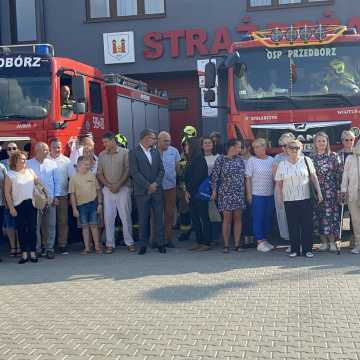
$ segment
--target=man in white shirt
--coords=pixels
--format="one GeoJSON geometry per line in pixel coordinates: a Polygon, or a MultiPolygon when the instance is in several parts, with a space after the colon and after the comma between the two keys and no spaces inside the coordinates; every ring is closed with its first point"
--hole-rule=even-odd
{"type": "Polygon", "coordinates": [[[55,255],[54,249],[56,234],[56,207],[58,204],[58,198],[60,194],[60,183],[58,174],[56,170],[57,166],[55,162],[47,158],[49,153],[49,148],[47,144],[42,142],[40,142],[35,145],[35,155],[33,159],[28,160],[28,167],[32,169],[40,180],[47,190],[49,199],[49,205],[42,211],[38,211],[37,232],[37,251],[40,252],[42,247],[43,253],[46,249],[46,255],[48,259],[54,259],[55,255]]]}
{"type": "Polygon", "coordinates": [[[59,250],[61,254],[68,254],[67,248],[69,227],[68,226],[68,209],[69,205],[68,198],[68,190],[69,174],[71,163],[70,159],[62,154],[62,142],[58,139],[53,139],[50,143],[50,153],[48,156],[48,158],[56,163],[57,167],[56,171],[58,175],[60,189],[59,190],[60,192],[58,198],[58,205],[56,209],[57,229],[57,239],[59,250]]]}

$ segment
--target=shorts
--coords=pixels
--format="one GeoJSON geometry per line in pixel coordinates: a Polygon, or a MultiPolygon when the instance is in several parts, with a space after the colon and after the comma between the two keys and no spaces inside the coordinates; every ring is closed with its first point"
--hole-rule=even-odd
{"type": "Polygon", "coordinates": [[[5,208],[4,211],[3,227],[6,229],[15,229],[16,225],[15,224],[15,217],[13,217],[10,213],[9,209],[5,208]]]}
{"type": "Polygon", "coordinates": [[[77,208],[79,212],[79,219],[80,225],[98,225],[97,207],[97,203],[94,201],[90,201],[92,202],[87,203],[77,206],[77,208]]]}

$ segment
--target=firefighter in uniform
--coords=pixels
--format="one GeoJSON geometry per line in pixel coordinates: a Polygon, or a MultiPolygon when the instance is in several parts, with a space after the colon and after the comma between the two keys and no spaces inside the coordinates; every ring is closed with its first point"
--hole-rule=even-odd
{"type": "Polygon", "coordinates": [[[324,91],[328,93],[337,93],[342,90],[346,93],[351,94],[356,94],[360,92],[360,88],[356,79],[354,75],[346,71],[346,65],[343,60],[337,59],[333,59],[329,64],[329,70],[328,74],[324,77],[324,91]]]}
{"type": "Polygon", "coordinates": [[[181,144],[182,148],[181,155],[181,159],[179,163],[179,168],[177,186],[178,205],[180,234],[178,240],[180,241],[184,241],[188,240],[191,233],[191,224],[189,208],[188,204],[185,198],[185,191],[184,172],[187,162],[187,157],[185,153],[184,148],[189,138],[197,136],[197,131],[195,127],[189,125],[184,127],[182,140],[181,144]]]}
{"type": "Polygon", "coordinates": [[[70,99],[70,95],[71,91],[70,92],[70,87],[65,85],[61,87],[61,115],[68,118],[72,116],[73,114],[73,109],[75,102],[75,101],[70,99]]]}

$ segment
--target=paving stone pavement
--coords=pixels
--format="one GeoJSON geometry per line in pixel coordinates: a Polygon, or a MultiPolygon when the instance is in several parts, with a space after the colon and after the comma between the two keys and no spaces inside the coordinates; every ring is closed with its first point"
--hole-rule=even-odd
{"type": "Polygon", "coordinates": [[[360,257],[345,252],[339,256],[335,254],[319,254],[312,259],[298,258],[290,260],[282,249],[261,255],[252,249],[241,253],[222,254],[219,249],[197,254],[181,248],[170,250],[165,256],[154,251],[142,257],[122,249],[111,255],[80,256],[77,251],[65,256],[58,255],[55,260],[43,259],[37,264],[18,265],[14,259],[7,258],[0,265],[0,360],[64,360],[137,359],[141,360],[228,359],[313,359],[360,359],[360,257]]]}

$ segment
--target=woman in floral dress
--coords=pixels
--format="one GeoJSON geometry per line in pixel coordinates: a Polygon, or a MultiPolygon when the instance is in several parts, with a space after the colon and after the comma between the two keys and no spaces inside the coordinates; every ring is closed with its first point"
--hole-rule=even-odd
{"type": "Polygon", "coordinates": [[[245,168],[244,161],[240,158],[241,144],[237,139],[230,139],[227,144],[226,156],[219,156],[215,163],[212,174],[212,187],[213,191],[212,198],[217,201],[219,211],[223,213],[223,224],[222,228],[224,241],[224,252],[229,253],[229,240],[233,223],[234,229],[235,251],[241,251],[240,245],[240,241],[242,226],[242,211],[246,208],[245,197],[245,168]]]}
{"type": "Polygon", "coordinates": [[[314,211],[314,225],[315,233],[319,234],[321,240],[320,251],[337,251],[335,241],[339,237],[340,221],[340,211],[339,207],[341,178],[342,174],[342,168],[341,161],[338,154],[330,151],[329,139],[326,133],[322,132],[318,132],[314,138],[314,153],[310,155],[315,167],[324,201],[320,204],[315,206],[314,211]]]}

